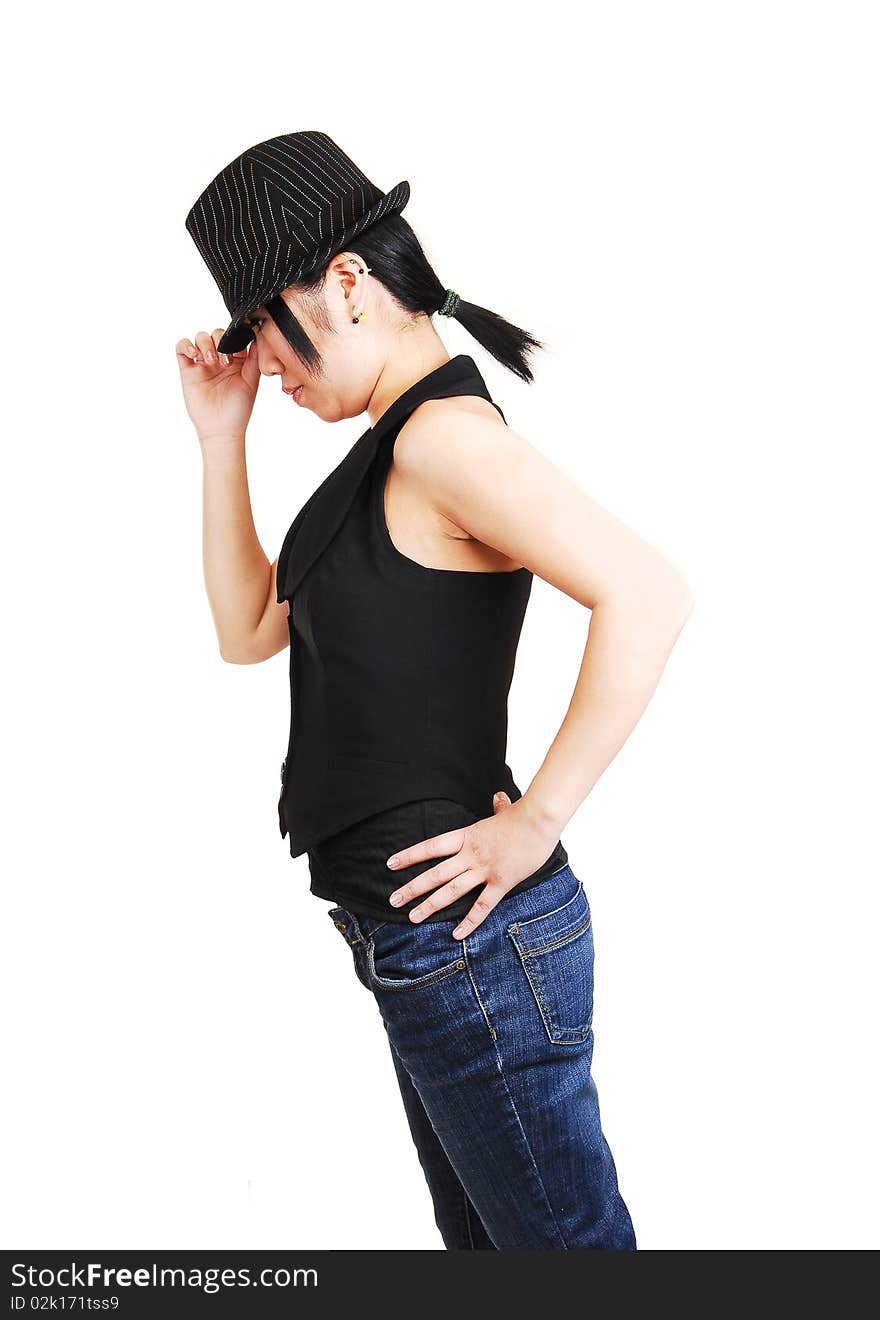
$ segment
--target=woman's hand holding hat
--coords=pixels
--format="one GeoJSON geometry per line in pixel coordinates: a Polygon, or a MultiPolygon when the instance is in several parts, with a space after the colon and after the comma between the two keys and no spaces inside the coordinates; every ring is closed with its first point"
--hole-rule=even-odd
{"type": "Polygon", "coordinates": [[[183,337],[177,342],[176,352],[186,408],[202,444],[243,436],[250,419],[260,379],[258,349],[253,341],[237,353],[219,353],[217,346],[224,332],[220,327],[211,334],[200,330],[195,336],[195,342],[183,337]]]}

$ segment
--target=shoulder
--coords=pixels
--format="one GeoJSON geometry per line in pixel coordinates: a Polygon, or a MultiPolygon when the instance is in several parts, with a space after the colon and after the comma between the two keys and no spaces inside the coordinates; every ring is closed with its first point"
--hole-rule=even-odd
{"type": "Polygon", "coordinates": [[[404,474],[422,478],[449,471],[450,467],[473,467],[476,473],[499,458],[509,449],[513,434],[494,405],[479,395],[459,395],[450,397],[424,400],[411,414],[398,434],[394,447],[394,463],[404,474]]]}

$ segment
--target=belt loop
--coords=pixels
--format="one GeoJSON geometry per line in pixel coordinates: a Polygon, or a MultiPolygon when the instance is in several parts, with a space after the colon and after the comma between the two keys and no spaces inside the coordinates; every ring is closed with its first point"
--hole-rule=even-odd
{"type": "Polygon", "coordinates": [[[359,943],[364,944],[365,940],[356,916],[351,912],[341,907],[335,907],[329,910],[335,926],[341,932],[348,943],[353,946],[359,943]]]}

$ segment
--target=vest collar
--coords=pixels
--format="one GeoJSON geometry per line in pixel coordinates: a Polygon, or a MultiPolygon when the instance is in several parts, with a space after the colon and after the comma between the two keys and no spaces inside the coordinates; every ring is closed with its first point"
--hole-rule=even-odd
{"type": "Polygon", "coordinates": [[[445,397],[456,392],[451,386],[475,377],[480,387],[476,392],[488,394],[485,384],[475,361],[470,355],[458,354],[417,380],[392,402],[369,431],[374,434],[387,433],[399,419],[407,415],[421,402],[430,397],[445,397]]]}
{"type": "Polygon", "coordinates": [[[360,485],[369,470],[382,438],[395,432],[414,408],[427,398],[438,398],[464,394],[481,396],[491,402],[489,392],[475,361],[469,354],[458,354],[416,381],[392,402],[374,425],[361,435],[342,460],[306,501],[289,529],[279,554],[276,603],[292,599],[301,581],[332,540],[350,509],[360,485]]]}

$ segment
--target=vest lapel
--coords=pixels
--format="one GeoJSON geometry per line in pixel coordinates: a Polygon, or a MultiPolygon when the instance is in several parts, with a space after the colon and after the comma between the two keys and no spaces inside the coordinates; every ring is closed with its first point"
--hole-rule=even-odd
{"type": "Polygon", "coordinates": [[[358,489],[367,473],[383,437],[396,432],[413,409],[425,399],[475,393],[492,402],[485,384],[474,361],[469,355],[459,354],[416,382],[393,401],[371,429],[364,433],[303,505],[287,532],[279,554],[277,574],[277,603],[292,599],[302,579],[327,547],[348,514],[358,489]]]}

